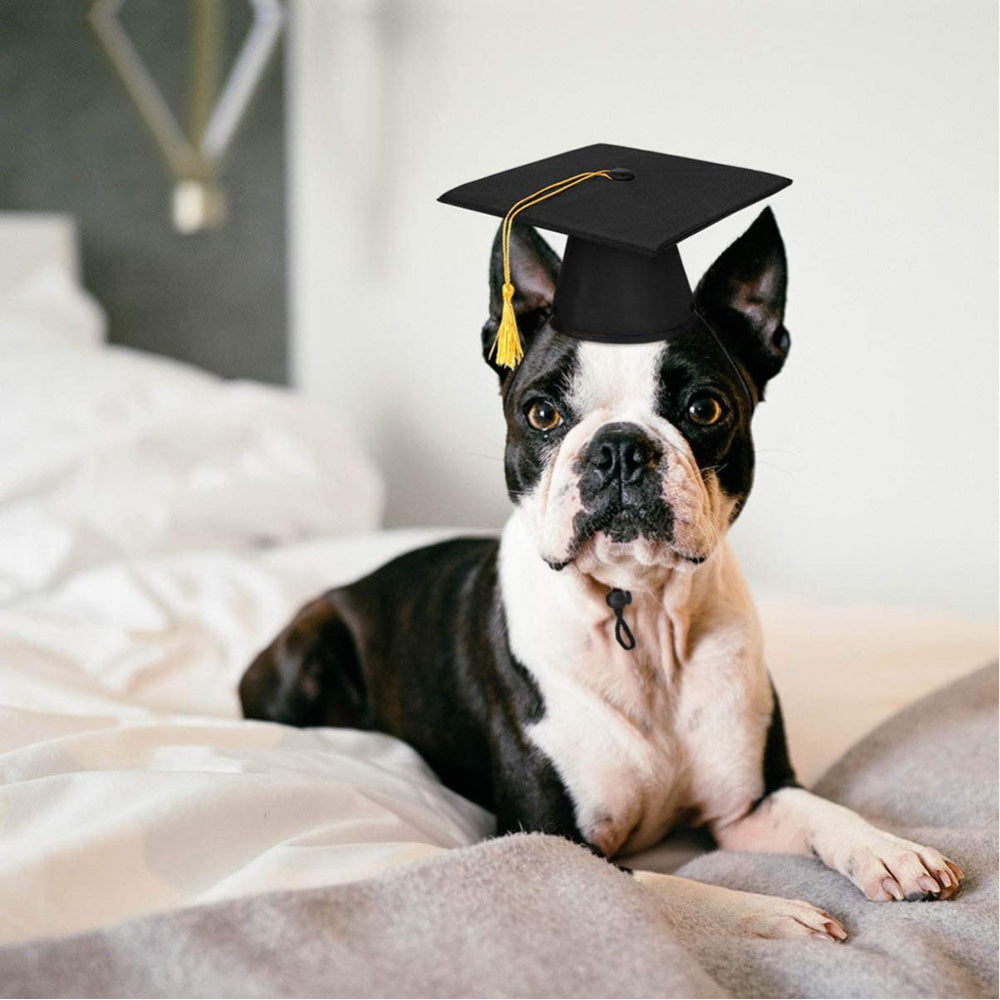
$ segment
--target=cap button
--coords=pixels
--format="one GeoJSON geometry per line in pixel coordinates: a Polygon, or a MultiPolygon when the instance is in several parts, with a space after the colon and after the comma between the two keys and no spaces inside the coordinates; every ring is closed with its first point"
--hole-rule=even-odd
{"type": "Polygon", "coordinates": [[[635,175],[633,171],[627,168],[620,167],[609,170],[609,175],[612,180],[619,181],[630,181],[634,179],[635,175]]]}

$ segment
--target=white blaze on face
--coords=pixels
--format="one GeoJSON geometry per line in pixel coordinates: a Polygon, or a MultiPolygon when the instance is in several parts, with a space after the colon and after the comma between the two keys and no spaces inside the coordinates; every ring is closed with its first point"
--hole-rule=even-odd
{"type": "Polygon", "coordinates": [[[682,432],[657,413],[659,373],[668,346],[662,342],[632,345],[580,342],[577,351],[577,367],[566,403],[578,420],[552,454],[534,490],[518,499],[518,508],[526,518],[542,557],[551,564],[562,564],[574,559],[606,565],[628,562],[650,565],[676,562],[679,554],[700,559],[710,554],[726,528],[733,503],[723,495],[713,472],[703,475],[682,432]],[[635,423],[663,449],[659,467],[663,499],[674,513],[674,537],[672,545],[641,536],[629,543],[615,543],[601,531],[581,547],[574,521],[584,509],[579,486],[580,475],[579,460],[595,433],[608,423],[635,423]]]}

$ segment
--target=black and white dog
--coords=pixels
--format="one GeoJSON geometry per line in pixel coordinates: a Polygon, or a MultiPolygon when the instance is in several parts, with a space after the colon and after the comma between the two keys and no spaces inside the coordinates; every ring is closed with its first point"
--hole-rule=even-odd
{"type": "MultiPolygon", "coordinates": [[[[963,873],[937,851],[878,830],[853,813],[797,786],[789,763],[779,706],[764,663],[761,633],[750,595],[724,535],[748,497],[755,469],[750,420],[754,405],[787,356],[790,338],[783,324],[786,282],[785,251],[773,214],[767,209],[702,277],[688,329],[668,342],[629,345],[582,342],[554,332],[548,318],[560,260],[531,227],[515,227],[511,247],[516,314],[526,350],[514,372],[498,369],[507,434],[505,472],[514,511],[499,539],[459,539],[408,553],[355,584],[328,592],[305,607],[248,669],[239,688],[245,715],[296,725],[378,729],[410,742],[450,787],[496,812],[498,832],[525,830],[564,835],[610,857],[652,846],[679,822],[708,828],[721,848],[812,855],[849,878],[871,901],[951,897],[963,873]],[[634,648],[621,635],[623,618],[634,648]]],[[[720,889],[672,876],[635,873],[656,890],[716,911],[730,926],[768,937],[846,936],[838,921],[807,903],[720,889]]],[[[498,238],[492,257],[490,315],[481,335],[487,361],[500,317],[502,276],[498,238]]]]}

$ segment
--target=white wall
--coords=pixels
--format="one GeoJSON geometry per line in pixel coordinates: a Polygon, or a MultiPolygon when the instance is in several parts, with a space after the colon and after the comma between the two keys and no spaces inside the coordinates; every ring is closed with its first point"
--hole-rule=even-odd
{"type": "MultiPolygon", "coordinates": [[[[292,252],[296,382],[349,414],[389,477],[389,523],[499,525],[507,512],[501,465],[503,441],[494,377],[479,359],[479,329],[487,311],[486,266],[495,221],[434,203],[437,195],[457,183],[578,145],[608,141],[770,170],[796,179],[772,201],[789,250],[792,354],[755,421],[760,466],[754,495],[734,534],[751,580],[778,590],[823,598],[943,606],[989,616],[997,609],[997,165],[996,12],[993,0],[743,0],[578,0],[572,3],[459,0],[298,0],[292,30],[292,252]]],[[[692,282],[753,217],[753,208],[684,243],[683,254],[692,282]]]]}

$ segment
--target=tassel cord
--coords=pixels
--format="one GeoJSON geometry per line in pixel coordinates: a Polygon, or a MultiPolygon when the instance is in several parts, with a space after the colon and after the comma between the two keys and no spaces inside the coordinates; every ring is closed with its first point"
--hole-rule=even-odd
{"type": "Polygon", "coordinates": [[[513,223],[518,214],[585,181],[595,177],[613,179],[608,169],[596,171],[584,172],[551,184],[519,200],[508,211],[502,223],[501,240],[504,283],[502,289],[503,302],[499,327],[491,349],[491,354],[499,365],[512,369],[523,359],[523,350],[517,325],[513,301],[515,289],[511,279],[510,256],[510,241],[513,223]]]}

